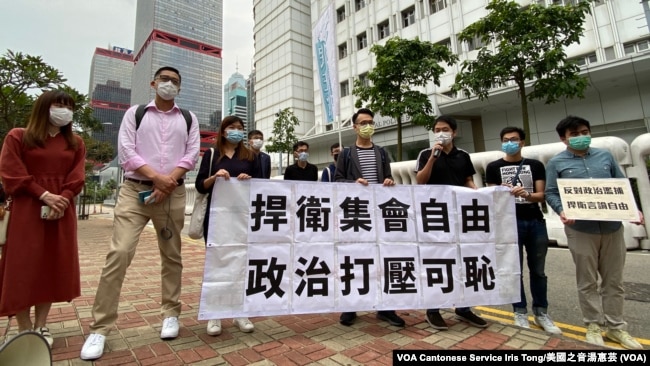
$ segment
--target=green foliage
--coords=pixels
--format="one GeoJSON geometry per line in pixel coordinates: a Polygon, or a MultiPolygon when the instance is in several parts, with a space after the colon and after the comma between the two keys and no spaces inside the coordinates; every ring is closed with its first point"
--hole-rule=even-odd
{"type": "Polygon", "coordinates": [[[110,143],[102,141],[98,141],[87,136],[82,137],[86,146],[87,154],[86,153],[87,160],[97,163],[105,163],[110,162],[114,158],[115,154],[113,146],[110,143]]]}
{"type": "Polygon", "coordinates": [[[585,17],[589,10],[588,1],[582,1],[576,6],[563,6],[551,5],[545,7],[534,4],[523,8],[514,1],[500,0],[492,0],[486,8],[490,13],[485,17],[464,29],[457,38],[462,41],[471,41],[478,38],[485,44],[495,43],[495,51],[491,51],[487,45],[481,48],[476,59],[463,61],[461,72],[456,75],[456,83],[452,88],[457,91],[462,91],[468,98],[473,94],[482,100],[488,97],[492,88],[507,86],[509,82],[514,82],[518,91],[521,104],[523,125],[529,143],[530,133],[527,101],[542,99],[548,104],[557,102],[561,98],[584,97],[584,91],[588,84],[587,79],[579,75],[580,70],[578,66],[568,61],[564,49],[570,45],[579,41],[582,34],[585,17]],[[531,83],[529,89],[525,88],[527,83],[531,83]]]}
{"type": "Polygon", "coordinates": [[[97,181],[91,180],[86,180],[85,193],[87,197],[88,201],[87,203],[102,203],[105,199],[113,194],[116,184],[114,180],[107,181],[102,187],[97,181]]]}
{"type": "Polygon", "coordinates": [[[63,84],[67,81],[58,70],[46,64],[40,56],[31,56],[9,50],[0,60],[0,142],[4,140],[7,132],[13,128],[26,126],[35,98],[30,93],[55,89],[63,90],[75,99],[76,109],[74,115],[74,129],[85,141],[88,152],[88,158],[96,162],[107,162],[113,159],[114,153],[110,144],[100,143],[91,138],[91,132],[102,131],[103,127],[100,121],[93,117],[93,111],[86,96],[75,89],[63,84]]]}
{"type": "Polygon", "coordinates": [[[376,55],[376,65],[367,75],[367,81],[356,79],[354,85],[353,94],[357,96],[356,107],[362,107],[365,102],[366,107],[385,116],[394,118],[397,122],[397,161],[402,161],[402,116],[410,116],[413,123],[430,127],[434,119],[432,106],[427,94],[421,91],[431,82],[440,86],[440,77],[445,71],[444,67],[439,64],[444,61],[450,66],[457,62],[457,57],[445,46],[415,39],[402,39],[398,37],[394,37],[387,40],[385,45],[375,44],[369,50],[376,55]]]}
{"type": "Polygon", "coordinates": [[[31,91],[52,89],[66,81],[58,70],[44,63],[40,56],[30,56],[8,50],[6,54],[0,58],[0,137],[3,141],[7,132],[12,128],[25,126],[29,117],[34,98],[27,93],[31,91]]]}
{"type": "Polygon", "coordinates": [[[270,152],[285,153],[284,152],[292,153],[293,144],[297,141],[297,137],[295,135],[295,126],[299,125],[299,120],[289,108],[285,108],[277,113],[273,126],[272,136],[267,139],[266,150],[270,152]]]}

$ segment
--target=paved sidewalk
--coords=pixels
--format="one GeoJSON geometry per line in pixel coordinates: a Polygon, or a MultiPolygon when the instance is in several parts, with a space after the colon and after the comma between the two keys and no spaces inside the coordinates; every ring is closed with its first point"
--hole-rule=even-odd
{"type": "MultiPolygon", "coordinates": [[[[119,315],[115,330],[108,336],[104,355],[95,365],[324,365],[391,365],[393,349],[564,349],[593,349],[594,347],[579,340],[563,336],[552,336],[536,329],[521,329],[505,322],[491,320],[488,328],[480,329],[455,321],[452,313],[442,311],[450,326],[448,331],[436,331],[425,322],[423,311],[398,311],[408,325],[404,328],[392,327],[385,322],[376,320],[373,313],[362,313],[353,327],[345,327],[338,323],[339,313],[251,318],[256,328],[253,333],[241,333],[229,319],[223,321],[223,333],[216,337],[207,336],[205,328],[206,322],[197,320],[204,261],[204,243],[184,237],[183,258],[184,267],[183,278],[181,326],[179,338],[166,342],[159,338],[161,319],[159,310],[160,292],[160,260],[154,230],[147,227],[143,233],[133,262],[127,273],[120,300],[119,315]]],[[[79,365],[92,364],[79,359],[79,354],[92,320],[91,309],[100,273],[103,266],[112,231],[111,212],[103,214],[90,215],[90,219],[78,221],[82,295],[71,303],[55,304],[51,311],[48,324],[54,336],[53,357],[56,365],[79,365]]],[[[16,325],[14,319],[10,334],[16,334],[16,325]]],[[[0,334],[4,332],[5,322],[0,322],[0,334]]]]}

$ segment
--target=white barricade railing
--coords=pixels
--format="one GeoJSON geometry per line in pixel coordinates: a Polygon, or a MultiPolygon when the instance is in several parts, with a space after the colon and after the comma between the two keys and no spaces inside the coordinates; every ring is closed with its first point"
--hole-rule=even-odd
{"type": "MultiPolygon", "coordinates": [[[[650,241],[648,237],[650,230],[650,182],[646,165],[646,156],[650,155],[650,132],[639,136],[629,146],[623,139],[616,137],[603,137],[593,138],[591,146],[607,149],[613,154],[627,177],[636,179],[640,200],[641,209],[646,217],[645,226],[631,224],[624,221],[626,248],[631,249],[637,249],[650,250],[650,241]]],[[[567,147],[561,142],[542,145],[527,146],[522,149],[522,155],[527,158],[537,159],[545,165],[555,155],[567,147]]],[[[476,173],[474,180],[478,187],[484,187],[483,179],[487,165],[491,162],[504,156],[504,152],[496,151],[488,151],[470,154],[476,173]]],[[[392,176],[397,184],[416,184],[415,160],[391,163],[392,176]]],[[[545,216],[548,231],[549,239],[556,241],[559,246],[567,247],[567,241],[563,226],[558,215],[549,208],[545,216]]],[[[197,192],[193,183],[186,185],[187,198],[186,209],[186,214],[191,214],[197,192]]],[[[282,176],[276,176],[271,179],[282,179],[282,176]]]]}

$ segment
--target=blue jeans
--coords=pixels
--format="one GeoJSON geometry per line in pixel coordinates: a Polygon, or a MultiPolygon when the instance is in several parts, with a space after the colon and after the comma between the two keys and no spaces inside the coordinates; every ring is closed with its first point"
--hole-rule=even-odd
{"type": "Polygon", "coordinates": [[[518,219],[517,222],[520,265],[522,275],[520,279],[521,297],[521,301],[512,305],[515,312],[523,313],[527,313],[527,305],[525,291],[523,283],[523,249],[526,248],[526,258],[529,271],[530,289],[533,302],[533,313],[538,316],[541,313],[546,313],[548,305],[547,294],[547,277],[545,274],[545,260],[548,248],[548,236],[545,220],[522,220],[518,219]]]}

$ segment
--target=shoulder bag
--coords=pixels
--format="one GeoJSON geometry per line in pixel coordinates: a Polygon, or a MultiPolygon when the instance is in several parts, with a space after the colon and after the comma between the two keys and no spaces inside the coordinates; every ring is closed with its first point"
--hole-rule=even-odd
{"type": "MultiPolygon", "coordinates": [[[[204,222],[207,208],[208,200],[208,194],[203,194],[197,193],[189,225],[188,232],[188,236],[193,239],[199,239],[203,238],[204,222]]],[[[209,169],[209,173],[208,177],[212,176],[211,175],[212,165],[214,154],[214,148],[210,148],[211,153],[209,169]]]]}

